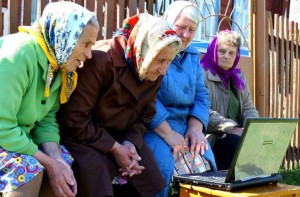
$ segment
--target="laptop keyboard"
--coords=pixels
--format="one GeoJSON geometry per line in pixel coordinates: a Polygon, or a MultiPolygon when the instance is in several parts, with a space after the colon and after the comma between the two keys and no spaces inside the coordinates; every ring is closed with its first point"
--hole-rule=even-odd
{"type": "Polygon", "coordinates": [[[205,172],[197,174],[191,174],[188,176],[190,180],[191,179],[198,181],[212,182],[217,183],[224,183],[226,178],[227,172],[221,171],[208,171],[206,172],[205,172]]]}

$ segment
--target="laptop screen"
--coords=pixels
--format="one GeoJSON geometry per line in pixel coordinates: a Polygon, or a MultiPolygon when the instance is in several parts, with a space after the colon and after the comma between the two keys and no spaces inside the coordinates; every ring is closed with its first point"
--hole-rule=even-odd
{"type": "Polygon", "coordinates": [[[287,149],[289,145],[297,124],[298,119],[284,118],[260,118],[256,119],[252,119],[248,121],[244,129],[244,133],[241,139],[237,150],[232,163],[233,166],[231,166],[229,171],[233,171],[232,170],[234,166],[234,174],[235,180],[247,180],[256,177],[261,177],[268,176],[272,174],[277,173],[281,165],[287,149]]]}

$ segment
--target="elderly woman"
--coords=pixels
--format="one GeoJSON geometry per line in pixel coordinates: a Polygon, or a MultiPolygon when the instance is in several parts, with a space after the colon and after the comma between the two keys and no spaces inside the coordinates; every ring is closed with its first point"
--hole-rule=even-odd
{"type": "Polygon", "coordinates": [[[181,41],[166,21],[147,14],[140,14],[125,20],[123,27],[114,38],[97,43],[91,60],[87,61],[84,66],[79,72],[79,83],[68,103],[62,105],[59,118],[62,131],[62,142],[69,150],[75,159],[74,170],[78,183],[78,196],[119,196],[113,190],[112,181],[135,189],[136,194],[121,193],[121,196],[135,196],[152,197],[166,186],[151,152],[143,140],[143,135],[146,131],[146,125],[155,113],[154,100],[162,79],[165,74],[169,64],[178,52],[181,46],[181,41]]]}
{"type": "Polygon", "coordinates": [[[98,23],[93,13],[78,5],[70,2],[49,3],[45,8],[42,16],[33,26],[19,27],[20,32],[0,38],[0,108],[0,191],[3,196],[27,196],[38,197],[44,170],[47,174],[52,188],[57,196],[76,196],[77,185],[70,166],[72,158],[65,148],[59,145],[60,136],[56,116],[60,103],[65,103],[76,86],[77,75],[75,70],[86,59],[92,58],[91,47],[96,41],[98,33],[98,23]]]}
{"type": "Polygon", "coordinates": [[[228,169],[234,154],[247,119],[259,117],[258,113],[253,104],[250,93],[247,81],[242,71],[237,67],[240,57],[240,45],[241,41],[238,33],[233,31],[226,30],[218,33],[218,35],[214,37],[209,46],[206,53],[201,60],[205,82],[210,91],[211,109],[208,130],[209,136],[208,138],[212,145],[215,156],[218,169],[228,169]]]}
{"type": "Polygon", "coordinates": [[[172,62],[164,78],[156,99],[155,107],[157,111],[156,114],[149,124],[149,131],[145,134],[144,139],[154,154],[156,160],[167,184],[163,191],[160,192],[158,196],[167,196],[169,190],[174,168],[174,154],[176,158],[178,153],[187,149],[196,154],[200,153],[211,163],[211,169],[215,169],[215,163],[212,151],[205,137],[209,116],[209,94],[208,90],[205,86],[199,56],[199,52],[190,44],[194,37],[200,20],[200,15],[199,10],[196,5],[186,1],[176,1],[168,7],[163,16],[172,26],[173,29],[181,39],[183,44],[180,50],[180,52],[172,62]]]}

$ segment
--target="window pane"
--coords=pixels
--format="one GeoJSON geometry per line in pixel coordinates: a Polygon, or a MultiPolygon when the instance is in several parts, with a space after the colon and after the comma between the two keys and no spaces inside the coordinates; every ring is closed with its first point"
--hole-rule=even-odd
{"type": "Polygon", "coordinates": [[[232,29],[240,33],[241,35],[242,42],[241,45],[241,49],[245,51],[248,51],[248,47],[247,43],[249,43],[249,27],[250,29],[249,22],[249,1],[247,0],[235,0],[235,5],[233,13],[233,16],[232,21],[233,19],[232,29]]]}
{"type": "MultiPolygon", "coordinates": [[[[199,24],[197,32],[194,39],[195,41],[208,42],[215,34],[217,27],[218,22],[218,18],[212,15],[217,15],[219,11],[218,12],[218,7],[215,6],[218,5],[218,0],[205,0],[207,1],[201,0],[197,0],[199,7],[201,13],[204,18],[203,19],[199,24]]],[[[194,3],[194,1],[192,1],[190,0],[190,1],[194,3]]]]}

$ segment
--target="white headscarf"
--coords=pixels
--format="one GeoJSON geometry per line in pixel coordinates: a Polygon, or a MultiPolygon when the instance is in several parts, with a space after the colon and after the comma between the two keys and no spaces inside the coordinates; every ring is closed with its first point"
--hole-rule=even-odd
{"type": "Polygon", "coordinates": [[[193,13],[196,14],[197,20],[194,21],[197,21],[199,24],[200,19],[199,21],[200,16],[197,15],[200,14],[199,8],[194,4],[190,2],[186,1],[176,1],[174,2],[168,6],[164,13],[162,17],[164,19],[168,21],[171,26],[173,26],[175,22],[175,21],[184,8],[186,8],[190,6],[196,8],[197,12],[199,12],[197,13],[193,13]]]}

